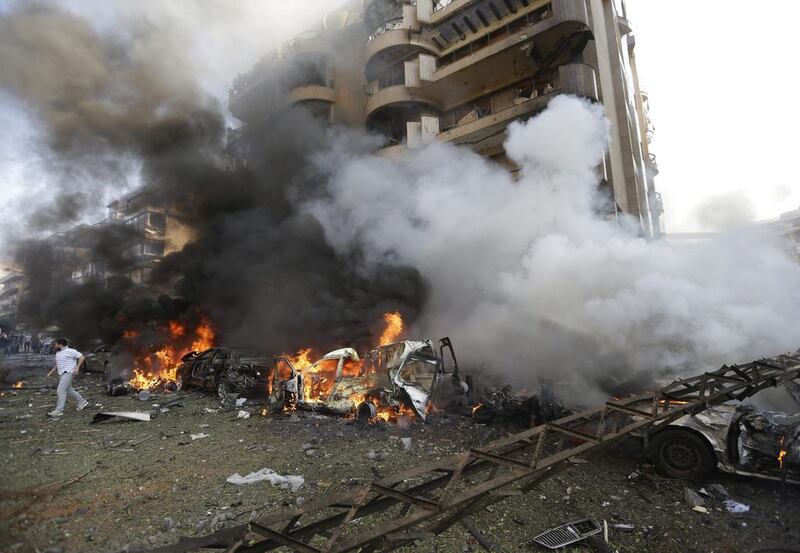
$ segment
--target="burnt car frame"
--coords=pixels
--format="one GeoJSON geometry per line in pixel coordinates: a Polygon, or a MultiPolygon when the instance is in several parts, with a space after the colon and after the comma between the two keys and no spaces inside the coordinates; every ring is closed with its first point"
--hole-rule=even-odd
{"type": "Polygon", "coordinates": [[[220,347],[215,347],[199,352],[193,351],[183,356],[177,370],[178,383],[180,387],[195,388],[216,391],[221,401],[228,406],[234,404],[237,397],[254,389],[264,390],[266,386],[269,367],[259,363],[256,359],[243,359],[239,353],[231,349],[220,347]]]}
{"type": "Polygon", "coordinates": [[[425,420],[431,407],[446,408],[453,404],[463,405],[469,389],[460,379],[454,350],[450,338],[442,338],[439,343],[438,353],[431,340],[405,340],[381,346],[361,357],[353,348],[343,348],[329,352],[305,370],[296,369],[288,357],[276,357],[270,382],[271,400],[276,407],[288,406],[345,415],[354,413],[361,419],[373,419],[381,408],[400,409],[405,406],[421,419],[425,420]],[[324,384],[330,385],[330,390],[317,398],[310,397],[324,384]],[[452,370],[448,370],[447,357],[451,359],[452,370]],[[327,363],[327,370],[320,370],[327,363]]]}
{"type": "Polygon", "coordinates": [[[647,453],[657,469],[666,476],[703,482],[716,469],[728,473],[775,480],[785,480],[800,484],[800,412],[793,415],[769,411],[758,410],[751,406],[726,403],[708,409],[695,415],[687,415],[657,430],[648,437],[647,453]],[[786,451],[781,463],[777,458],[781,449],[786,451]]]}
{"type": "Polygon", "coordinates": [[[93,350],[85,355],[85,361],[83,369],[87,372],[96,373],[100,373],[108,376],[110,372],[111,347],[103,344],[93,350]]]}

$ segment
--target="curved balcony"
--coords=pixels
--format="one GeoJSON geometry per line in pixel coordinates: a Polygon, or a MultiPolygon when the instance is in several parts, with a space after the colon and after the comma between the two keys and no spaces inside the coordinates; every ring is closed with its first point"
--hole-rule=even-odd
{"type": "Polygon", "coordinates": [[[573,63],[563,65],[558,68],[558,78],[561,90],[565,93],[571,94],[589,99],[594,101],[598,101],[599,97],[596,74],[594,68],[588,64],[580,63],[573,63]]]}
{"type": "Polygon", "coordinates": [[[287,96],[288,101],[293,104],[296,103],[308,101],[316,101],[335,102],[335,90],[331,87],[319,85],[306,85],[292,89],[287,96]]]}
{"type": "Polygon", "coordinates": [[[499,89],[522,77],[540,77],[572,59],[583,51],[592,36],[589,24],[589,17],[584,0],[554,0],[548,7],[548,14],[537,12],[531,14],[530,23],[523,27],[508,26],[514,31],[499,35],[487,35],[459,49],[441,57],[429,88],[431,93],[442,99],[448,109],[470,100],[482,91],[499,89]],[[503,72],[502,67],[516,67],[519,73],[503,72]]]}
{"type": "Polygon", "coordinates": [[[404,5],[414,5],[413,0],[368,0],[364,6],[363,15],[364,23],[368,33],[372,33],[387,22],[403,18],[403,9],[404,5]]]}
{"type": "Polygon", "coordinates": [[[438,51],[432,43],[424,40],[420,40],[416,34],[412,34],[408,29],[391,29],[377,35],[367,44],[365,74],[367,81],[373,81],[387,68],[396,63],[409,58],[416,53],[423,52],[438,56],[438,51]]]}
{"type": "Polygon", "coordinates": [[[330,51],[330,43],[326,34],[321,31],[315,30],[311,30],[299,34],[292,39],[284,49],[285,55],[310,54],[318,54],[329,55],[330,51]]]}
{"type": "Polygon", "coordinates": [[[413,90],[403,85],[396,85],[382,89],[367,97],[366,106],[366,121],[368,122],[376,112],[385,108],[393,106],[400,107],[412,105],[425,105],[435,109],[437,111],[441,109],[441,104],[434,98],[415,89],[413,90]]]}

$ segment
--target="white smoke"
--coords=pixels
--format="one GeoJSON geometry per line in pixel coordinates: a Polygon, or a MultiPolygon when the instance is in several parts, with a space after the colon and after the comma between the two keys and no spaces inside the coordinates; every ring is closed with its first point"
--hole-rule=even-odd
{"type": "Polygon", "coordinates": [[[380,270],[381,263],[405,263],[417,268],[430,285],[430,295],[415,329],[419,335],[452,336],[460,357],[473,366],[484,365],[527,385],[537,373],[573,381],[588,393],[599,388],[609,389],[662,368],[695,369],[779,353],[800,347],[800,269],[764,236],[750,229],[692,245],[675,245],[665,241],[649,242],[637,236],[631,224],[598,217],[597,172],[607,145],[608,122],[599,106],[575,98],[559,97],[539,117],[510,126],[505,151],[521,168],[521,177],[516,183],[508,172],[467,149],[438,142],[395,161],[371,155],[344,155],[343,148],[319,157],[318,166],[329,172],[329,197],[309,204],[305,208],[320,219],[333,246],[345,254],[362,248],[364,271],[380,270]]]}

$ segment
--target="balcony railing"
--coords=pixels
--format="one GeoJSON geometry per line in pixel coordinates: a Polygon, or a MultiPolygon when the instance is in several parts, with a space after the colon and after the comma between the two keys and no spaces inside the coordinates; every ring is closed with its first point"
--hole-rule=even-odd
{"type": "Polygon", "coordinates": [[[554,77],[535,85],[530,81],[523,83],[518,83],[505,89],[472,101],[469,106],[462,106],[449,111],[441,117],[443,133],[475,122],[485,117],[501,113],[514,108],[530,100],[555,93],[561,90],[558,78],[554,77]],[[500,107],[495,107],[493,100],[505,96],[512,90],[516,93],[510,105],[506,103],[500,107]]]}

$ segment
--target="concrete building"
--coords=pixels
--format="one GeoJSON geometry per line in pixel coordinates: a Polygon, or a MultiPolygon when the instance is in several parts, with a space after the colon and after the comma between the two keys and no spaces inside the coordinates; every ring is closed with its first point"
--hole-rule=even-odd
{"type": "MultiPolygon", "coordinates": [[[[155,203],[144,194],[132,194],[112,203],[108,207],[108,221],[121,222],[135,229],[136,239],[129,245],[127,253],[134,266],[125,274],[135,283],[147,283],[154,266],[165,256],[183,249],[194,237],[194,231],[181,215],[179,210],[173,207],[165,207],[159,203],[155,203]]],[[[92,261],[88,261],[87,270],[90,274],[94,268],[92,261]]]]}
{"type": "Polygon", "coordinates": [[[603,187],[613,201],[614,212],[624,213],[638,221],[644,236],[657,237],[662,234],[661,200],[655,189],[656,159],[649,146],[654,131],[648,115],[648,97],[639,88],[636,69],[634,32],[626,16],[624,0],[365,0],[326,17],[319,29],[302,34],[279,52],[263,59],[248,74],[238,77],[230,93],[230,110],[244,125],[230,134],[231,153],[244,164],[258,152],[248,151],[247,128],[266,120],[271,110],[288,105],[302,105],[327,121],[364,128],[384,134],[388,140],[380,155],[396,155],[436,139],[464,145],[515,171],[502,148],[508,123],[536,115],[558,94],[572,94],[602,103],[612,124],[608,156],[602,168],[603,187]],[[286,75],[276,86],[275,75],[286,75]]]}
{"type": "Polygon", "coordinates": [[[11,326],[16,321],[18,305],[24,290],[24,276],[21,271],[14,269],[9,269],[4,271],[0,280],[0,328],[5,324],[11,326]]]}

